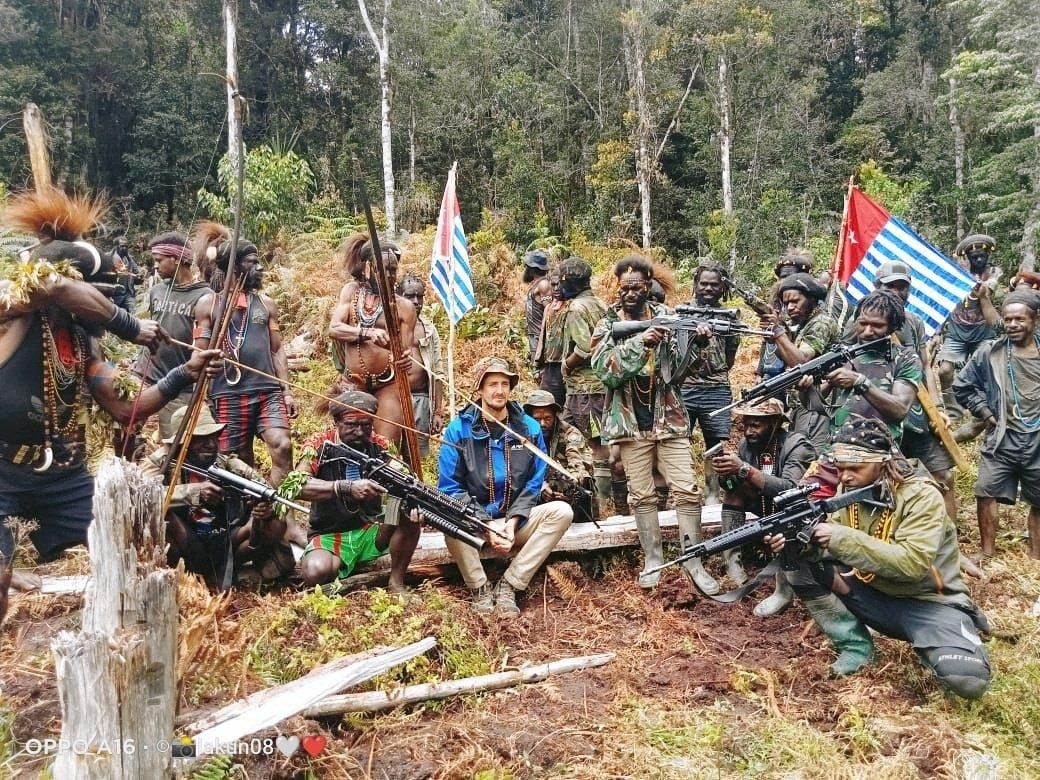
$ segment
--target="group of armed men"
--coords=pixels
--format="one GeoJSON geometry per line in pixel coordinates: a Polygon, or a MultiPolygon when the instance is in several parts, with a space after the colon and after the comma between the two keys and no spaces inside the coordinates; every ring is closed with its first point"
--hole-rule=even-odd
{"type": "MultiPolygon", "coordinates": [[[[696,474],[691,429],[699,425],[704,442],[707,499],[721,504],[722,532],[774,511],[773,500],[801,484],[813,482],[821,497],[876,484],[876,501],[848,506],[815,525],[806,550],[775,576],[775,592],[754,609],[759,616],[780,612],[797,595],[838,651],[833,673],[850,675],[875,658],[869,629],[909,642],[944,687],[972,699],[987,689],[991,671],[979,632],[989,628],[962,579],[949,455],[931,431],[916,397],[925,380],[923,326],[904,306],[913,282],[905,265],[888,263],[843,328],[826,306],[827,288],[812,275],[809,255],[793,250],[776,263],[777,282],[754,330],[720,307],[733,291],[723,268],[706,260],[695,270],[691,305],[668,310],[654,262],[635,253],[613,266],[618,300],[609,306],[592,292],[592,267],[576,256],[551,267],[546,253],[529,251],[523,260],[531,367],[540,386],[520,403],[513,397],[521,375],[508,359],[488,355],[471,367],[470,395],[461,410],[447,410],[439,336],[423,310],[425,283],[413,274],[397,280],[400,250],[383,241],[381,265],[366,234],[348,238],[339,254],[348,277],[328,326],[341,381],[327,399],[329,428],[308,442],[294,467],[290,426],[296,410],[276,301],[265,293],[258,247],[211,223],[191,237],[167,231],[148,242],[157,282],[146,293],[150,320],[139,320],[97,291],[108,254],[38,218],[38,243],[25,252],[30,263],[70,262],[84,279],[45,272],[19,297],[11,280],[0,282],[0,395],[8,420],[0,441],[0,517],[33,519],[30,537],[42,562],[86,541],[94,484],[86,468],[85,412],[92,401],[133,434],[154,414],[164,446],[143,459],[143,467],[171,486],[166,517],[170,565],[180,562],[222,589],[249,573],[266,580],[296,574],[309,586],[344,579],[359,565],[390,553],[390,590],[400,591],[424,521],[449,530],[461,516],[478,519],[468,534],[444,533],[478,613],[519,614],[517,600],[572,523],[615,512],[633,515],[645,561],[638,585],[654,589],[665,561],[658,512],[673,505],[684,550],[702,541],[702,494],[696,474]],[[734,409],[744,431],[731,443],[732,370],[741,332],[763,337],[759,374],[778,377],[848,344],[868,345],[820,376],[808,373],[782,397],[754,397],[734,409]],[[407,470],[391,453],[402,437],[400,374],[407,375],[417,431],[439,443],[437,490],[416,481],[403,493],[380,474],[407,470]],[[135,368],[142,387],[132,398],[119,390],[119,370],[104,360],[99,340],[105,331],[145,347],[135,368]],[[395,290],[397,336],[408,353],[395,360],[378,278],[380,264],[395,290]],[[480,547],[512,558],[497,584],[490,584],[480,547]],[[310,501],[307,528],[298,527],[278,506],[310,501]],[[269,484],[253,465],[256,436],[271,454],[269,484]],[[171,453],[182,441],[195,411],[182,469],[170,469],[171,453]],[[193,388],[204,375],[210,383],[209,403],[193,409],[193,388]],[[238,286],[227,296],[218,292],[232,267],[238,286]],[[446,505],[458,510],[455,518],[436,515],[446,505]]],[[[957,248],[980,282],[948,323],[939,365],[964,366],[950,378],[958,404],[987,428],[977,488],[983,554],[995,554],[996,503],[1029,502],[1030,552],[1040,557],[1040,364],[1035,329],[1040,297],[1025,280],[998,305],[989,284],[992,238],[971,236],[957,248]]],[[[13,572],[14,533],[0,522],[0,620],[10,586],[32,588],[33,576],[13,572]]],[[[682,565],[699,592],[715,597],[722,588],[696,557],[682,565]]],[[[725,552],[725,575],[738,586],[747,580],[738,549],[725,552]]],[[[775,553],[790,542],[775,534],[761,540],[775,553]]]]}

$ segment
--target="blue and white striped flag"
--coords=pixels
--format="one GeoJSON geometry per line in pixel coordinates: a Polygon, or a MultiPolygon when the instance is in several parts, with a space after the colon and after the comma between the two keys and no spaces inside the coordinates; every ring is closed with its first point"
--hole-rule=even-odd
{"type": "Polygon", "coordinates": [[[450,171],[442,200],[431,266],[431,281],[437,295],[444,305],[452,324],[456,324],[476,303],[468,254],[468,246],[463,228],[460,209],[456,194],[456,163],[450,171]]]}
{"type": "Polygon", "coordinates": [[[954,309],[972,290],[976,281],[970,274],[917,234],[901,220],[893,216],[857,189],[852,189],[844,239],[838,265],[838,278],[846,284],[846,296],[854,304],[876,288],[874,282],[881,265],[887,262],[900,262],[908,266],[912,282],[906,309],[922,319],[928,337],[936,332],[954,309]]]}

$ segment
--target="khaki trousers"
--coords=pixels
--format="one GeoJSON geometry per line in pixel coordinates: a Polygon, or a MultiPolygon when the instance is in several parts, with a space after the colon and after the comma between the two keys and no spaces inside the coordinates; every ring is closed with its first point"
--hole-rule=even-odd
{"type": "MultiPolygon", "coordinates": [[[[504,575],[505,581],[516,590],[521,591],[526,589],[530,581],[552,551],[573,521],[573,508],[561,500],[535,506],[531,511],[527,522],[517,531],[511,553],[516,554],[504,575]]],[[[469,545],[446,536],[446,544],[468,587],[474,589],[482,587],[488,580],[478,551],[469,545]]]]}
{"type": "Polygon", "coordinates": [[[657,498],[653,477],[653,468],[655,464],[670,488],[672,499],[677,510],[692,509],[701,506],[701,498],[698,487],[694,480],[694,467],[691,449],[688,438],[677,437],[659,440],[644,439],[618,442],[629,488],[629,504],[633,512],[657,510],[657,498]]]}

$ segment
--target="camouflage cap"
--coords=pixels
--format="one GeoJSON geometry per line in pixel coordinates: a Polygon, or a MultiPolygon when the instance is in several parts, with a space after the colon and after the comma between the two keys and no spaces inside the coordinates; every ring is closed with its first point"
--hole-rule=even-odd
{"type": "Polygon", "coordinates": [[[784,416],[785,412],[783,403],[778,398],[769,398],[757,403],[742,404],[734,408],[733,413],[735,416],[750,417],[784,416]]]}
{"type": "Polygon", "coordinates": [[[473,368],[473,374],[472,392],[476,394],[480,390],[486,376],[493,373],[503,374],[509,377],[511,389],[515,387],[519,379],[518,374],[514,371],[511,363],[505,358],[494,356],[489,356],[480,359],[473,368]]]}
{"type": "Polygon", "coordinates": [[[971,250],[981,249],[988,252],[993,252],[996,248],[996,240],[987,234],[971,234],[962,239],[958,244],[955,250],[954,254],[959,257],[965,257],[971,250]]]}
{"type": "MultiPolygon", "coordinates": [[[[204,437],[216,434],[225,428],[224,424],[216,422],[208,406],[202,405],[192,433],[196,437],[204,437]]],[[[189,407],[185,406],[178,409],[172,414],[170,422],[172,429],[179,431],[189,407]]],[[[162,440],[164,444],[172,444],[174,437],[162,440]]]]}
{"type": "Polygon", "coordinates": [[[577,256],[572,256],[562,262],[559,266],[559,275],[561,280],[570,279],[576,279],[587,280],[591,278],[592,274],[592,269],[589,263],[582,258],[577,256]]]}
{"type": "Polygon", "coordinates": [[[533,408],[540,407],[552,407],[558,413],[563,411],[563,407],[558,403],[551,392],[544,390],[534,390],[528,397],[523,405],[524,411],[529,414],[533,408]]]}

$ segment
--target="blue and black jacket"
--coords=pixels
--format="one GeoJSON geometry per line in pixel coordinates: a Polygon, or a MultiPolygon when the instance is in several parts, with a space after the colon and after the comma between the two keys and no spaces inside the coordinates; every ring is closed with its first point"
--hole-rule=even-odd
{"type": "MultiPolygon", "coordinates": [[[[546,473],[546,464],[531,453],[514,436],[502,432],[494,422],[486,422],[478,406],[470,404],[444,429],[443,438],[449,443],[440,448],[438,489],[446,494],[481,505],[492,519],[516,516],[521,518],[518,527],[527,521],[531,509],[538,503],[546,473]],[[508,485],[509,489],[508,501],[503,505],[505,498],[507,452],[509,465],[508,485]],[[489,486],[489,456],[494,482],[494,493],[489,486]]],[[[546,448],[539,424],[524,412],[517,402],[510,401],[507,407],[508,427],[531,440],[545,453],[546,448]]]]}

